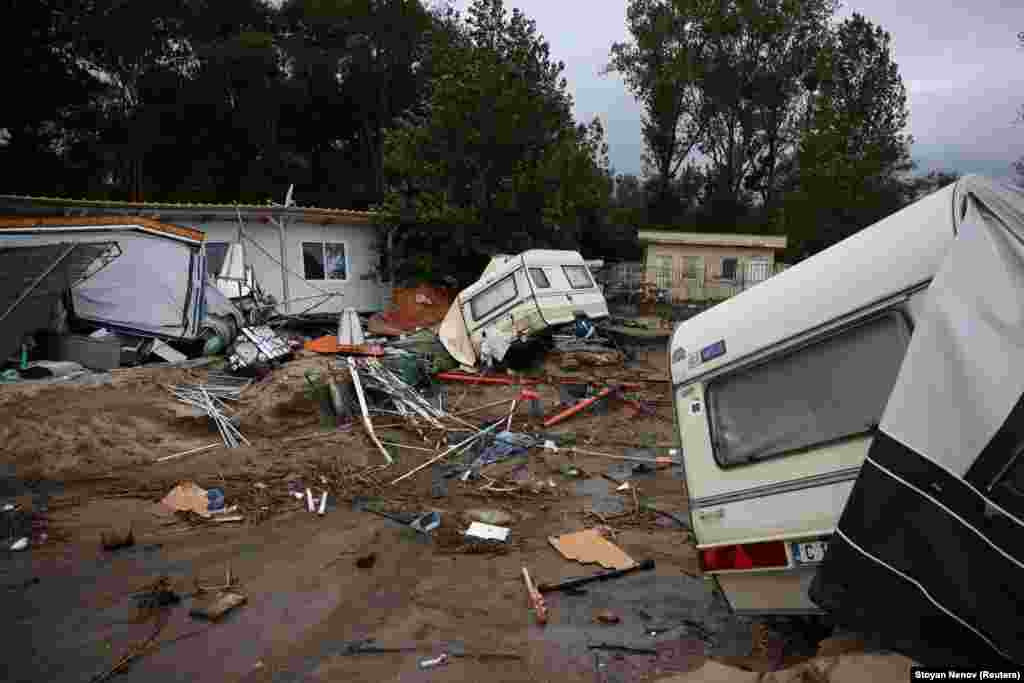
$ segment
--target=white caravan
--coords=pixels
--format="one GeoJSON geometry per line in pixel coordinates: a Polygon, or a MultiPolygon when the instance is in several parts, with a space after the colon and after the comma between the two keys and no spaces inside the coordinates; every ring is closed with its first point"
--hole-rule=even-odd
{"type": "Polygon", "coordinates": [[[593,321],[609,316],[606,302],[580,253],[566,250],[530,250],[514,256],[500,255],[493,258],[479,280],[458,294],[441,326],[439,335],[448,352],[461,364],[474,367],[479,359],[481,343],[485,333],[490,341],[498,343],[521,341],[542,333],[550,327],[573,322],[575,313],[583,313],[593,321]]]}
{"type": "MultiPolygon", "coordinates": [[[[735,612],[743,614],[822,614],[807,592],[832,543],[831,564],[840,535],[834,535],[874,440],[900,407],[888,404],[904,364],[916,325],[933,329],[932,318],[986,300],[994,286],[974,277],[980,292],[941,293],[932,284],[957,256],[962,264],[968,258],[959,229],[994,235],[1024,229],[1024,195],[970,176],[923,199],[805,261],[677,326],[669,347],[674,407],[684,455],[691,518],[703,571],[717,582],[735,612]]],[[[995,259],[993,263],[971,263],[978,274],[1014,273],[1014,260],[998,261],[1010,247],[974,249],[995,259]]],[[[930,426],[935,440],[957,444],[961,425],[955,417],[930,426]]],[[[946,351],[952,359],[967,358],[976,365],[987,361],[972,357],[981,347],[976,344],[946,351]]],[[[1020,301],[1019,290],[991,293],[993,301],[1020,301]]],[[[981,386],[972,366],[965,375],[967,386],[981,386]]],[[[913,347],[942,344],[917,336],[913,347]]],[[[858,552],[849,549],[842,562],[849,568],[858,552]]],[[[915,398],[918,413],[934,399],[915,398]]],[[[888,529],[896,529],[903,520],[888,516],[888,529]]],[[[992,237],[994,244],[1010,244],[1006,237],[992,237]]],[[[984,408],[967,406],[967,411],[978,416],[984,408]]],[[[911,431],[898,425],[894,433],[911,431]]]]}

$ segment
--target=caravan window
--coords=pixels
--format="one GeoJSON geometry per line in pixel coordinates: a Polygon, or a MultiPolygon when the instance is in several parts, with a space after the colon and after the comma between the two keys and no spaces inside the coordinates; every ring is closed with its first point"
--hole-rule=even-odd
{"type": "Polygon", "coordinates": [[[594,286],[590,275],[585,266],[561,266],[572,288],[577,289],[589,288],[594,286]]]}
{"type": "Polygon", "coordinates": [[[715,458],[724,468],[799,451],[817,445],[869,432],[877,426],[895,382],[909,339],[908,325],[899,314],[891,313],[865,322],[781,357],[713,379],[707,387],[708,416],[711,422],[715,458]]]}
{"type": "Polygon", "coordinates": [[[514,275],[510,275],[473,297],[470,303],[473,318],[478,321],[518,297],[518,292],[514,275]]]}
{"type": "Polygon", "coordinates": [[[550,282],[543,270],[539,268],[530,268],[529,271],[534,284],[538,288],[550,288],[550,282]]]}

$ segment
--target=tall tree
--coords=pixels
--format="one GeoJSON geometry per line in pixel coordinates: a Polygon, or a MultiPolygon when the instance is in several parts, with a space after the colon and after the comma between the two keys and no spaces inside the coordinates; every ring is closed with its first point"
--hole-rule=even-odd
{"type": "Polygon", "coordinates": [[[55,0],[9,0],[5,4],[4,20],[0,26],[0,56],[6,68],[9,95],[0,111],[0,163],[5,191],[26,193],[39,192],[45,187],[48,194],[64,192],[84,194],[91,169],[88,164],[77,164],[70,161],[71,148],[88,140],[91,102],[103,85],[75,56],[75,40],[81,29],[80,4],[55,0]]]}
{"type": "Polygon", "coordinates": [[[908,114],[906,91],[892,56],[890,34],[856,13],[838,26],[820,60],[812,123],[802,138],[797,159],[798,188],[787,200],[786,220],[798,257],[809,255],[842,239],[900,208],[913,198],[914,186],[905,176],[913,167],[908,151],[912,140],[905,132],[908,114]]]}
{"type": "Polygon", "coordinates": [[[646,200],[640,179],[635,174],[620,174],[615,178],[614,199],[614,203],[617,208],[638,209],[643,208],[646,204],[646,200]]]}
{"type": "MultiPolygon", "coordinates": [[[[451,9],[437,14],[432,50],[433,74],[428,102],[404,116],[402,125],[386,135],[385,157],[390,179],[386,207],[395,215],[405,215],[402,245],[433,254],[435,262],[458,270],[460,279],[473,281],[488,253],[539,246],[578,246],[581,235],[594,230],[612,194],[602,127],[596,122],[577,128],[571,114],[571,102],[562,73],[564,65],[551,59],[548,43],[537,33],[536,24],[517,9],[509,13],[500,0],[475,0],[464,19],[451,9]]],[[[420,275],[430,277],[426,263],[419,263],[420,275]]]]}
{"type": "Polygon", "coordinates": [[[160,123],[163,134],[173,139],[174,149],[160,148],[160,163],[149,171],[161,194],[168,198],[214,201],[218,197],[231,197],[239,201],[260,201],[281,191],[288,179],[288,161],[278,137],[284,89],[281,50],[275,36],[273,11],[259,0],[220,0],[187,17],[184,28],[192,56],[185,81],[179,89],[169,87],[155,97],[167,114],[160,123]]]}
{"type": "Polygon", "coordinates": [[[627,26],[633,41],[612,44],[609,63],[603,72],[620,74],[643,108],[642,133],[646,150],[644,161],[656,179],[650,204],[661,221],[667,220],[673,211],[672,184],[683,163],[703,138],[708,122],[708,115],[700,94],[700,85],[708,47],[707,34],[700,29],[703,2],[687,0],[630,0],[627,9],[627,26]]]}
{"type": "Polygon", "coordinates": [[[701,30],[708,36],[709,53],[701,90],[705,109],[709,114],[709,123],[699,147],[712,161],[710,172],[714,180],[711,198],[727,214],[734,213],[749,201],[749,193],[755,193],[766,214],[774,208],[779,165],[796,141],[797,124],[805,95],[804,78],[812,68],[828,33],[828,23],[837,8],[836,0],[735,0],[730,2],[710,3],[702,18],[701,30]]]}
{"type": "Polygon", "coordinates": [[[613,45],[608,71],[620,72],[644,108],[643,135],[656,184],[658,210],[654,213],[664,222],[677,210],[680,198],[672,198],[671,186],[689,153],[698,150],[710,161],[707,177],[714,181],[706,195],[717,223],[729,222],[746,211],[755,195],[766,215],[773,209],[778,192],[778,168],[793,148],[806,97],[805,80],[828,33],[828,23],[838,6],[835,0],[631,0],[626,22],[633,38],[632,42],[613,45]]]}
{"type": "Polygon", "coordinates": [[[115,186],[127,192],[130,198],[140,200],[146,191],[146,161],[154,146],[162,142],[161,118],[158,109],[146,107],[151,95],[180,89],[192,59],[183,25],[188,9],[184,4],[170,0],[158,0],[142,3],[119,0],[97,0],[75,6],[81,11],[75,47],[76,60],[107,85],[107,92],[99,101],[99,145],[100,157],[115,186]]]}

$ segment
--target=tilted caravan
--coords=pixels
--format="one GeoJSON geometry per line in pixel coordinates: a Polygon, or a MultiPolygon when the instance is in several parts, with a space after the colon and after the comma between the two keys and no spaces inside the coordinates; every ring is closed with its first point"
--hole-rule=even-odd
{"type": "Polygon", "coordinates": [[[578,252],[561,250],[530,250],[514,256],[495,256],[478,281],[461,292],[453,303],[440,328],[439,336],[447,349],[458,362],[470,366],[476,366],[485,332],[490,340],[520,341],[541,333],[550,327],[572,322],[577,311],[596,321],[609,316],[607,304],[583,258],[578,252]]]}
{"type": "Polygon", "coordinates": [[[692,521],[703,571],[714,578],[736,613],[777,615],[827,613],[870,632],[889,633],[899,649],[920,661],[950,661],[949,651],[976,661],[1024,659],[1024,631],[1014,613],[1024,602],[1024,462],[1024,444],[1024,193],[970,175],[755,287],[677,326],[669,348],[674,404],[683,449],[692,521]]]}

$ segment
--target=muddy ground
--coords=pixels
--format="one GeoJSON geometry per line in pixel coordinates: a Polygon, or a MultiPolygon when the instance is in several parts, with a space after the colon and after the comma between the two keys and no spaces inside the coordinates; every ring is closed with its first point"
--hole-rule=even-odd
{"type": "MultiPolygon", "coordinates": [[[[644,681],[700,667],[707,657],[761,671],[797,661],[814,651],[809,643],[731,616],[702,577],[687,528],[647,506],[687,519],[685,490],[681,467],[634,474],[617,460],[532,450],[526,459],[486,467],[487,481],[442,480],[434,467],[394,485],[387,483],[431,457],[424,451],[393,449],[397,462],[388,469],[359,425],[342,432],[322,426],[318,406],[305,390],[304,374],[309,369],[330,370],[330,361],[302,354],[246,390],[236,410],[251,447],[217,448],[160,464],[157,458],[219,441],[207,418],[188,415],[170,396],[165,385],[203,380],[206,370],[152,369],[120,370],[94,384],[5,386],[0,391],[0,501],[22,505],[6,520],[9,535],[31,534],[30,550],[0,554],[5,681],[97,681],[133,651],[139,656],[112,676],[115,680],[272,681],[644,681]],[[562,558],[546,538],[597,525],[610,527],[615,543],[637,561],[654,559],[657,569],[590,586],[585,595],[548,594],[549,624],[539,627],[529,607],[520,568],[528,567],[536,582],[553,582],[599,570],[562,558]],[[222,490],[245,520],[218,524],[169,515],[156,504],[177,482],[189,480],[222,490]],[[471,508],[499,509],[511,515],[509,543],[495,549],[466,544],[460,534],[471,508]],[[228,570],[248,602],[214,623],[188,615],[200,599],[195,584],[222,585],[228,570]],[[428,538],[352,504],[368,498],[380,510],[399,512],[439,511],[443,525],[428,538]],[[155,609],[141,608],[133,595],[164,576],[182,602],[155,609]],[[330,491],[325,516],[310,514],[290,490],[330,491]],[[101,534],[131,526],[136,545],[112,552],[101,549],[101,534]],[[350,655],[346,642],[369,638],[401,652],[350,655]],[[445,666],[420,671],[418,661],[445,652],[454,655],[445,666]],[[607,476],[629,478],[637,492],[616,493],[607,476]],[[595,614],[605,608],[620,618],[617,624],[596,623],[595,614]],[[489,480],[498,491],[482,490],[489,480]]],[[[559,375],[642,382],[640,394],[657,412],[646,417],[615,401],[606,414],[582,413],[547,431],[574,435],[580,448],[622,455],[628,446],[653,445],[661,457],[675,444],[664,350],[655,349],[630,364],[570,371],[553,359],[547,369],[559,375]]],[[[447,384],[451,413],[517,396],[517,387],[447,384]]],[[[425,448],[433,440],[384,417],[375,418],[383,438],[425,448]]],[[[542,429],[523,406],[513,420],[513,432],[542,429]]],[[[559,401],[556,385],[538,387],[547,412],[559,401]]],[[[494,407],[463,417],[477,421],[497,418],[504,410],[494,407]]]]}

